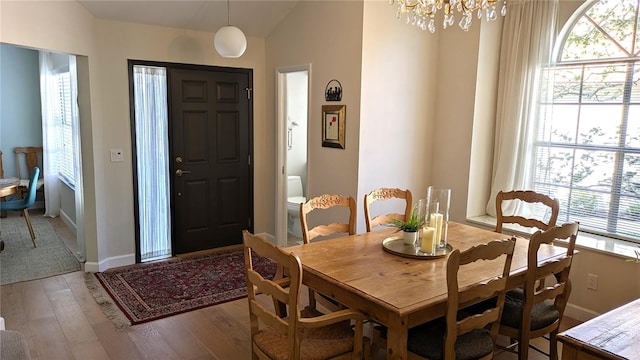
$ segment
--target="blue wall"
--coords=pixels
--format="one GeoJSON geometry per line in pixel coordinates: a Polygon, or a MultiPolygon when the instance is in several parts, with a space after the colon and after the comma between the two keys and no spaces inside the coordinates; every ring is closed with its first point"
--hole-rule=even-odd
{"type": "Polygon", "coordinates": [[[0,149],[3,153],[3,166],[6,177],[17,177],[13,148],[20,146],[43,146],[42,131],[38,51],[0,43],[0,149]]]}

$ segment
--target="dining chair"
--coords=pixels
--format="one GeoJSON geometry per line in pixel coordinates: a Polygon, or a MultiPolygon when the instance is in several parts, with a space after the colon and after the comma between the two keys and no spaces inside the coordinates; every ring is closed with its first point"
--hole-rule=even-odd
{"type": "Polygon", "coordinates": [[[535,350],[547,355],[552,360],[558,359],[556,338],[571,289],[569,274],[572,262],[579,225],[576,221],[552,228],[546,231],[538,231],[532,235],[529,244],[527,258],[527,271],[524,286],[507,292],[500,329],[500,333],[509,337],[512,341],[506,349],[513,352],[518,351],[518,359],[523,360],[528,359],[528,348],[531,347],[535,350]],[[562,240],[567,241],[567,250],[566,255],[538,265],[538,253],[542,244],[551,244],[556,240],[562,240]],[[530,344],[530,340],[547,335],[550,339],[549,354],[530,344]],[[544,286],[540,287],[537,283],[541,279],[546,279],[544,286]]]}
{"type": "Polygon", "coordinates": [[[499,191],[496,197],[496,214],[497,220],[495,232],[502,232],[504,223],[510,223],[517,224],[523,227],[530,228],[536,228],[542,230],[547,230],[555,226],[558,217],[559,209],[559,200],[530,190],[516,190],[507,192],[499,191]],[[504,211],[508,204],[512,204],[517,201],[523,202],[533,207],[542,205],[544,210],[545,215],[541,218],[537,219],[522,216],[511,212],[506,215],[504,211]],[[546,214],[548,214],[548,221],[545,221],[546,214]]]}
{"type": "Polygon", "coordinates": [[[6,201],[0,202],[0,211],[21,211],[24,217],[28,227],[34,248],[36,247],[35,239],[35,235],[29,215],[28,208],[32,206],[35,202],[36,196],[37,182],[40,172],[39,168],[35,167],[32,171],[26,194],[27,195],[18,200],[6,201]]]}
{"type": "Polygon", "coordinates": [[[356,217],[356,207],[354,197],[337,195],[324,194],[307,200],[305,203],[300,204],[300,217],[303,236],[303,242],[307,244],[318,237],[324,237],[339,233],[347,233],[350,235],[355,235],[356,217]],[[309,228],[309,214],[315,210],[326,210],[339,207],[347,208],[349,217],[347,222],[325,224],[321,224],[314,227],[309,228]]]}
{"type": "Polygon", "coordinates": [[[409,218],[412,208],[412,195],[410,190],[403,190],[396,188],[378,188],[365,195],[364,200],[364,210],[366,227],[366,231],[369,232],[373,230],[377,226],[390,224],[394,220],[406,220],[409,218]],[[373,217],[371,211],[371,206],[374,202],[391,200],[396,199],[404,200],[405,204],[404,214],[397,213],[381,214],[373,217]]]}
{"type": "MultiPolygon", "coordinates": [[[[40,166],[43,161],[42,157],[43,155],[43,146],[37,147],[18,147],[14,148],[17,176],[20,181],[17,192],[19,199],[23,197],[24,193],[28,191],[29,181],[29,175],[32,171],[33,168],[40,166]]],[[[38,179],[37,184],[37,190],[41,189],[44,184],[44,179],[38,179]]]]}
{"type": "MultiPolygon", "coordinates": [[[[356,219],[356,209],[355,200],[350,196],[324,194],[307,200],[305,203],[300,204],[300,218],[303,237],[303,243],[307,244],[316,239],[322,237],[330,236],[339,233],[347,233],[350,235],[355,235],[356,219]],[[348,222],[335,222],[328,224],[320,224],[313,227],[309,228],[309,215],[312,211],[319,210],[339,209],[337,208],[348,209],[348,222]]],[[[330,311],[337,311],[345,307],[331,298],[323,294],[316,294],[314,290],[309,287],[309,308],[316,310],[318,309],[317,304],[319,303],[330,311]]],[[[342,215],[333,213],[333,215],[342,215]]]]}
{"type": "Polygon", "coordinates": [[[243,230],[244,255],[248,293],[251,339],[252,359],[361,359],[364,353],[363,346],[365,339],[363,333],[363,325],[364,315],[358,311],[347,309],[324,315],[309,317],[299,309],[299,294],[302,284],[302,266],[298,256],[243,230]],[[254,256],[264,257],[272,260],[285,269],[287,276],[276,280],[265,278],[253,268],[252,263],[254,256]],[[282,318],[270,307],[276,300],[287,306],[288,317],[282,318]],[[351,327],[350,322],[355,320],[355,327],[351,327]]]}
{"type": "MultiPolygon", "coordinates": [[[[515,238],[508,238],[477,245],[462,252],[458,249],[453,250],[447,259],[446,272],[447,296],[445,316],[413,328],[409,329],[407,347],[410,359],[443,359],[448,360],[493,359],[505,296],[506,286],[515,247],[515,238]],[[482,272],[487,279],[471,286],[465,283],[465,271],[482,272]],[[482,307],[480,311],[475,311],[474,306],[480,302],[495,299],[482,307]],[[491,263],[499,266],[485,266],[491,263]]],[[[386,347],[386,327],[375,326],[373,332],[371,356],[376,357],[380,348],[386,347]]]]}

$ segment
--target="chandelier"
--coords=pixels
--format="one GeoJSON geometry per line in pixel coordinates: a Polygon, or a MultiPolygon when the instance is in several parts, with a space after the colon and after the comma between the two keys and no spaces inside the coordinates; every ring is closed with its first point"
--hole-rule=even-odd
{"type": "MultiPolygon", "coordinates": [[[[453,25],[455,20],[454,15],[455,11],[462,15],[458,25],[465,31],[469,31],[475,12],[478,19],[481,19],[484,15],[489,22],[497,19],[496,3],[501,0],[389,0],[390,4],[398,3],[398,7],[396,17],[399,20],[404,17],[407,24],[416,26],[423,30],[429,29],[430,33],[435,33],[436,29],[435,20],[436,14],[440,11],[444,11],[443,29],[453,25]]],[[[503,17],[506,13],[506,0],[503,0],[503,5],[500,12],[503,17]]]]}

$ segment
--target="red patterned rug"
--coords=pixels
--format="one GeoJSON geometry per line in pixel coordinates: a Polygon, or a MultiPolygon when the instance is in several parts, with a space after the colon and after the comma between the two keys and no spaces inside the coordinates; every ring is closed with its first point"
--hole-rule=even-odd
{"type": "MultiPolygon", "coordinates": [[[[102,285],[118,306],[134,325],[202,308],[242,298],[247,296],[243,249],[233,250],[180,258],[174,258],[164,261],[140,264],[94,273],[102,285]]],[[[254,256],[253,265],[263,276],[274,276],[277,265],[270,260],[254,256]]]]}

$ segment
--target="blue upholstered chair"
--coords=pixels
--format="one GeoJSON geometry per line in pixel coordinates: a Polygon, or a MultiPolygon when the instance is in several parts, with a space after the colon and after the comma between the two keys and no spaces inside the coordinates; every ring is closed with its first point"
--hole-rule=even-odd
{"type": "Polygon", "coordinates": [[[40,172],[39,167],[34,167],[32,171],[26,196],[19,200],[0,202],[0,211],[22,211],[29,230],[34,247],[36,247],[35,236],[29,215],[28,208],[32,206],[35,202],[36,197],[37,183],[40,172]]]}

